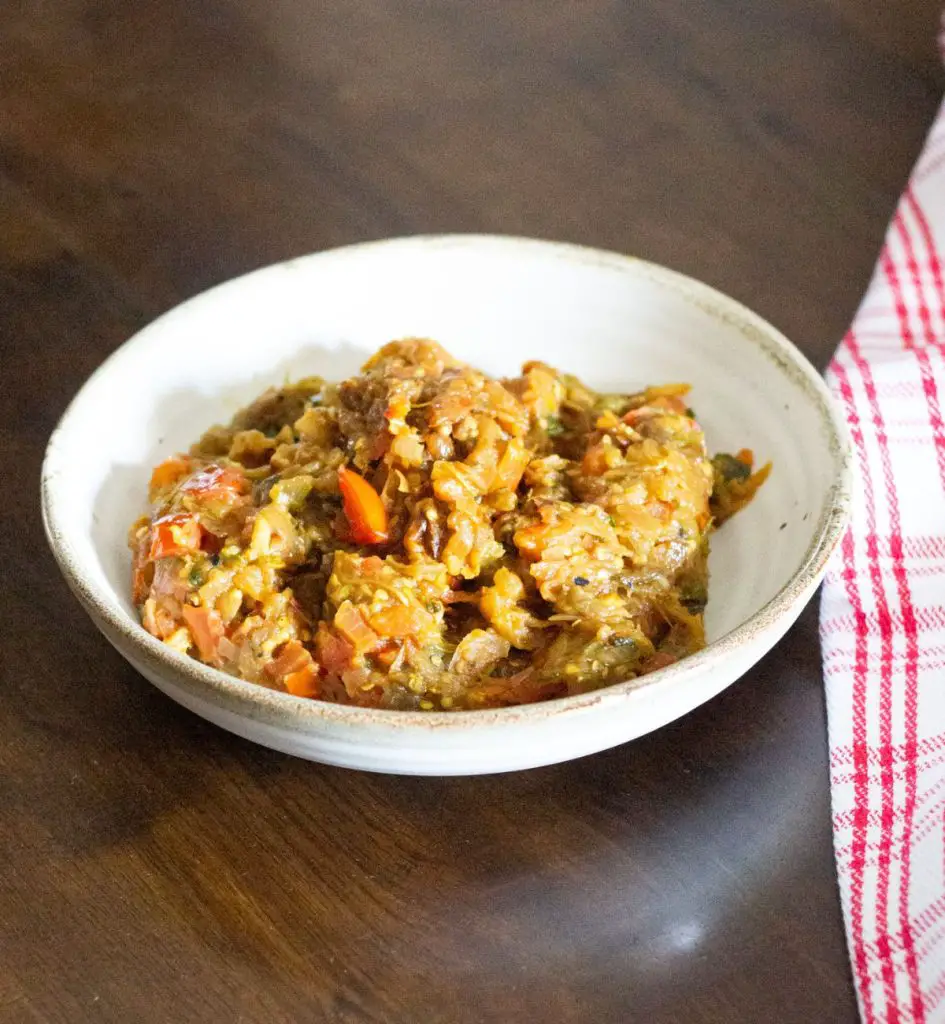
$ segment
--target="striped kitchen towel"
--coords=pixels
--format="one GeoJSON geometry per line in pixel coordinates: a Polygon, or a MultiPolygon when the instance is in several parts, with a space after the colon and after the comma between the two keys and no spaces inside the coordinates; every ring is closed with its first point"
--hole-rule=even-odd
{"type": "Polygon", "coordinates": [[[856,475],[852,525],[827,574],[822,597],[821,624],[828,711],[835,855],[855,984],[863,1022],[945,1022],[945,421],[945,110],[943,106],[891,223],[869,290],[827,373],[830,385],[845,414],[853,438],[856,475]]]}

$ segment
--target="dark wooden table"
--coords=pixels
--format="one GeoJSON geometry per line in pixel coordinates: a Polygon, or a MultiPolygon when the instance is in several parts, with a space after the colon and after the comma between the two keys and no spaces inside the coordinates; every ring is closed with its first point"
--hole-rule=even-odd
{"type": "Polygon", "coordinates": [[[824,712],[814,607],[760,666],[720,698],[656,735],[583,761],[506,777],[444,780],[377,777],[297,761],[242,742],[189,715],[148,686],[103,641],[66,591],[43,541],[36,490],[41,455],[53,423],[88,372],[140,325],[197,290],[263,263],[346,242],[401,233],[476,230],[555,237],[637,253],[702,278],[758,308],[823,366],[863,291],[888,217],[932,116],[942,84],[932,42],[939,0],[878,4],[873,0],[469,0],[57,0],[8,0],[0,6],[0,434],[2,610],[0,718],[0,1022],[528,1022],[854,1022],[855,1016],[831,852],[824,712]]]}

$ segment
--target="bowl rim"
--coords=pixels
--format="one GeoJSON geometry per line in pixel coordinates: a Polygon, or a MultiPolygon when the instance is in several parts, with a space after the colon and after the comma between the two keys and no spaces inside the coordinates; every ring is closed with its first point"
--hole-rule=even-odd
{"type": "Polygon", "coordinates": [[[672,686],[705,670],[756,637],[776,627],[816,586],[844,533],[851,505],[852,451],[847,426],[825,382],[806,356],[779,330],[738,301],[704,283],[667,267],[633,256],[571,243],[497,234],[455,233],[396,236],[323,250],[257,268],[198,293],[164,312],[117,347],[80,386],[49,437],[41,471],[41,510],[46,537],[67,584],[108,639],[121,638],[156,675],[167,677],[194,697],[239,715],[297,732],[308,732],[318,725],[411,729],[416,728],[479,729],[578,712],[591,706],[627,700],[641,690],[672,686]],[[373,709],[301,698],[234,677],[168,647],[127,616],[117,601],[104,595],[86,579],[70,535],[68,501],[58,493],[60,447],[89,389],[167,322],[244,285],[248,279],[278,273],[297,265],[360,257],[364,253],[429,248],[456,250],[499,248],[637,274],[734,327],[750,342],[760,347],[781,372],[803,388],[818,408],[836,474],[825,496],[809,547],[791,576],[769,600],[744,621],[696,653],[658,671],[585,693],[532,704],[458,712],[373,709]]]}

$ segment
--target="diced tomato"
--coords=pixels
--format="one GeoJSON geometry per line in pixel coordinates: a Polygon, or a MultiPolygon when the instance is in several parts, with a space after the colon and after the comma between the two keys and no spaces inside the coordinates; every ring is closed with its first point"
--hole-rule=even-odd
{"type": "Polygon", "coordinates": [[[319,661],[325,671],[335,675],[339,675],[350,668],[354,654],[354,648],[350,642],[331,631],[325,624],[320,623],[316,641],[319,661]]]}
{"type": "Polygon", "coordinates": [[[287,692],[298,697],[309,698],[317,697],[319,692],[319,679],[317,667],[313,664],[304,669],[291,673],[284,677],[283,683],[287,692]]]}
{"type": "Polygon", "coordinates": [[[151,543],[148,557],[152,560],[194,552],[200,549],[203,530],[195,517],[184,513],[179,513],[159,518],[152,524],[151,543]]]}
{"type": "Polygon", "coordinates": [[[152,495],[175,483],[190,471],[193,464],[190,458],[178,455],[170,457],[158,465],[153,471],[150,482],[150,491],[152,495]]]}
{"type": "Polygon", "coordinates": [[[266,669],[268,673],[281,679],[286,691],[296,696],[309,698],[317,696],[319,671],[309,651],[297,640],[287,642],[266,669]]]}
{"type": "Polygon", "coordinates": [[[343,466],[339,471],[339,482],[345,513],[353,540],[360,544],[375,544],[387,542],[388,534],[387,513],[380,496],[370,483],[358,474],[343,466]]]}
{"type": "Polygon", "coordinates": [[[216,501],[223,500],[231,500],[241,495],[246,489],[247,480],[243,472],[232,467],[224,467],[217,465],[210,465],[191,476],[181,487],[181,492],[203,499],[216,501]]]}
{"type": "Polygon", "coordinates": [[[644,406],[631,409],[622,417],[622,421],[630,426],[634,426],[641,420],[646,417],[649,411],[649,407],[644,406]]]}
{"type": "Polygon", "coordinates": [[[281,677],[303,668],[313,661],[307,649],[296,639],[285,643],[267,667],[267,671],[274,676],[281,677]]]}
{"type": "Polygon", "coordinates": [[[220,639],[226,634],[221,616],[214,610],[183,604],[182,609],[182,615],[192,635],[202,660],[212,664],[218,662],[218,647],[220,639]]]}
{"type": "Polygon", "coordinates": [[[401,656],[403,645],[394,640],[389,640],[372,653],[372,657],[389,672],[392,666],[401,656]]]}
{"type": "Polygon", "coordinates": [[[373,650],[379,645],[380,637],[367,623],[360,609],[349,601],[345,601],[339,607],[334,617],[334,625],[353,645],[356,651],[364,653],[373,650]]]}

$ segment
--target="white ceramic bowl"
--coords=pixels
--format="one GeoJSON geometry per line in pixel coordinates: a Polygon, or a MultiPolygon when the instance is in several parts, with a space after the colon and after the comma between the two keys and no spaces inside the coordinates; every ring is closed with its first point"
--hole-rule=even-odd
{"type": "Polygon", "coordinates": [[[199,715],[258,743],[314,760],[377,771],[417,774],[468,774],[504,771],[563,761],[631,740],[679,717],[732,684],[784,634],[813,593],[846,523],[850,468],[847,437],[820,377],[797,349],[767,323],[731,299],[674,272],[631,258],[574,246],[503,237],[445,236],[396,239],[320,253],[263,269],[212,289],[169,312],[128,341],[93,374],[69,407],[49,442],[42,477],[42,507],[48,539],[69,585],[108,640],[154,685],[199,715]],[[775,470],[755,501],[713,537],[707,627],[710,643],[703,651],[665,670],[585,695],[524,707],[459,713],[379,711],[304,700],[239,681],[171,650],[145,632],[131,603],[127,526],[143,511],[149,470],[163,457],[187,447],[208,425],[225,419],[270,384],[311,373],[337,380],[356,371],[364,358],[387,340],[410,335],[434,337],[458,356],[493,374],[514,375],[524,360],[537,357],[577,374],[597,389],[630,390],[647,383],[685,380],[694,384],[691,400],[714,451],[750,447],[775,470]]]}

